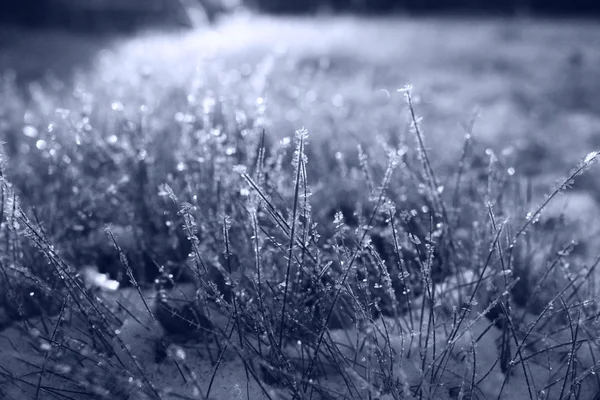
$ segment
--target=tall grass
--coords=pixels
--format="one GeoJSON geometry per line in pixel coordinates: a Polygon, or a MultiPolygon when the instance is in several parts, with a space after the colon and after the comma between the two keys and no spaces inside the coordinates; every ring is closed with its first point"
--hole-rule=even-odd
{"type": "MultiPolygon", "coordinates": [[[[6,332],[20,332],[26,344],[7,341],[2,345],[0,393],[8,398],[212,398],[219,374],[232,359],[242,364],[241,396],[249,399],[254,392],[265,398],[429,399],[440,398],[586,398],[598,388],[597,365],[596,255],[564,240],[578,229],[558,220],[548,230],[543,210],[596,162],[599,153],[591,152],[534,208],[527,184],[501,158],[482,148],[470,126],[460,158],[445,170],[435,170],[410,86],[405,91],[409,132],[393,132],[353,154],[337,152],[320,158],[305,129],[297,130],[294,141],[270,133],[262,96],[250,107],[245,98],[229,101],[199,86],[163,105],[164,99],[115,99],[98,87],[78,85],[63,98],[64,88],[32,86],[29,100],[20,95],[8,76],[1,93],[7,108],[25,115],[25,126],[5,116],[8,126],[1,178],[1,323],[6,332]],[[134,296],[105,293],[84,278],[83,269],[88,263],[133,288],[134,296]],[[164,382],[157,372],[157,363],[177,370],[177,382],[164,382]],[[210,376],[198,376],[202,357],[211,361],[210,376]],[[155,344],[137,343],[138,329],[155,344]]],[[[317,145],[331,145],[322,137],[317,145]]]]}

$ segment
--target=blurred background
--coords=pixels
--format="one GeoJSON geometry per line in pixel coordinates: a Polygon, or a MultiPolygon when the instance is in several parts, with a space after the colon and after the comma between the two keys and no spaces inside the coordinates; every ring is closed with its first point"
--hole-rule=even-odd
{"type": "Polygon", "coordinates": [[[167,26],[192,25],[203,19],[211,23],[215,21],[220,15],[233,12],[242,8],[269,13],[328,14],[335,13],[378,14],[386,13],[413,14],[429,13],[527,15],[583,15],[598,14],[600,10],[600,2],[595,0],[126,0],[3,0],[0,12],[0,22],[33,28],[48,27],[58,27],[74,30],[92,32],[110,30],[129,30],[150,25],[163,25],[167,26]]]}

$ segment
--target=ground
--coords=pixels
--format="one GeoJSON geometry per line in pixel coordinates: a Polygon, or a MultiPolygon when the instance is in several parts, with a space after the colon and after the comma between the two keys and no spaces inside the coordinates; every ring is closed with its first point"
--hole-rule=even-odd
{"type": "MultiPolygon", "coordinates": [[[[43,275],[41,265],[60,269],[63,258],[75,274],[85,265],[111,273],[125,270],[102,229],[108,223],[138,274],[146,252],[164,265],[202,258],[223,273],[224,214],[231,215],[231,243],[242,270],[255,264],[254,239],[261,236],[265,265],[273,266],[272,280],[282,288],[290,232],[280,220],[293,221],[294,199],[301,213],[309,209],[302,204],[310,197],[314,222],[340,225],[318,231],[327,240],[363,244],[359,229],[373,222],[350,222],[355,207],[380,207],[377,194],[380,181],[398,211],[413,212],[431,235],[419,236],[406,222],[404,247],[445,249],[447,221],[454,221],[460,256],[434,256],[466,275],[444,276],[436,283],[440,298],[415,298],[409,327],[393,319],[367,318],[373,329],[357,326],[331,330],[323,341],[349,351],[339,359],[361,361],[351,369],[336,370],[312,384],[321,397],[409,398],[409,392],[427,398],[567,398],[592,399],[598,388],[593,327],[583,322],[596,299],[594,261],[599,218],[600,178],[595,167],[568,183],[569,191],[555,199],[525,239],[512,260],[511,238],[530,213],[557,181],[587,155],[590,165],[600,144],[600,30],[595,21],[475,18],[360,18],[356,17],[278,18],[232,17],[213,28],[184,32],[147,32],[133,38],[77,36],[59,32],[23,32],[13,28],[3,30],[0,59],[3,82],[0,126],[7,155],[3,204],[16,191],[24,212],[7,211],[2,227],[7,238],[2,259],[12,270],[43,275]],[[429,315],[461,315],[451,308],[454,287],[483,279],[488,249],[497,249],[486,290],[523,268],[531,268],[531,285],[542,294],[513,309],[525,321],[511,331],[535,362],[519,361],[513,347],[511,372],[501,371],[496,345],[510,329],[497,327],[482,316],[494,295],[481,295],[452,342],[451,318],[429,327],[429,315]],[[284,217],[266,222],[258,212],[261,234],[251,218],[256,202],[238,164],[244,164],[259,187],[274,188],[262,201],[281,209],[284,217]],[[561,316],[564,330],[537,332],[538,319],[553,324],[551,302],[573,311],[561,316]],[[406,91],[421,121],[424,146],[416,143],[406,91]],[[388,369],[399,380],[401,389],[372,377],[370,368],[388,369]],[[385,343],[398,358],[368,350],[353,348],[359,342],[385,343]],[[522,334],[530,329],[555,352],[529,348],[522,334]],[[36,227],[14,227],[15,220],[36,221],[53,244],[36,241],[36,227]],[[294,131],[306,127],[309,140],[295,158],[287,150],[305,139],[294,131]],[[185,245],[189,212],[200,244],[185,245]],[[421,171],[415,147],[422,160],[424,149],[437,179],[421,171]],[[426,366],[441,361],[444,367],[438,385],[426,366]],[[461,156],[469,184],[456,185],[461,156]],[[265,178],[259,172],[261,140],[265,140],[265,178]],[[114,266],[100,265],[98,253],[112,253],[114,266]],[[452,204],[449,220],[443,214],[438,197],[452,204]],[[292,191],[307,180],[313,195],[292,191]],[[393,162],[400,166],[393,179],[385,180],[393,162]],[[506,231],[493,240],[497,228],[494,213],[506,231]],[[334,213],[348,203],[352,209],[341,217],[334,213]],[[46,258],[22,253],[33,252],[39,247],[46,258]],[[433,342],[421,343],[422,331],[433,342]],[[575,238],[579,244],[561,252],[575,238]],[[503,271],[505,252],[510,271],[503,271]],[[579,348],[578,334],[587,338],[579,348]],[[463,155],[466,134],[469,152],[463,155]],[[453,189],[461,199],[452,202],[453,189]]],[[[197,343],[179,353],[181,343],[169,347],[170,357],[161,364],[155,362],[155,346],[165,334],[141,301],[140,292],[154,310],[156,291],[137,274],[141,286],[99,295],[123,322],[110,335],[113,358],[98,367],[87,365],[109,351],[95,343],[77,356],[83,388],[73,385],[71,394],[44,387],[42,397],[77,396],[76,390],[126,398],[181,395],[202,398],[215,370],[211,398],[286,398],[286,389],[249,377],[242,360],[265,364],[261,357],[250,357],[230,335],[222,366],[197,343]],[[120,374],[110,385],[102,381],[100,369],[120,374]]],[[[14,398],[39,392],[38,370],[49,383],[75,362],[51,346],[72,349],[73,336],[86,343],[90,339],[73,321],[64,340],[47,340],[52,328],[43,333],[40,320],[33,318],[29,327],[14,323],[0,334],[0,362],[5,380],[0,382],[0,393],[14,398]],[[24,333],[31,341],[16,340],[24,333]]],[[[310,249],[333,257],[331,270],[349,263],[352,253],[304,240],[310,249]]],[[[292,339],[282,352],[297,363],[306,357],[292,339]]],[[[282,289],[272,289],[273,315],[278,316],[282,289]]],[[[327,290],[352,296],[354,292],[338,281],[327,290]]],[[[384,216],[379,237],[390,239],[389,218],[384,216]]],[[[246,346],[258,347],[263,337],[249,335],[246,346]]],[[[396,263],[377,248],[386,266],[396,263]]],[[[292,244],[289,255],[306,255],[292,244]]],[[[237,274],[229,271],[236,285],[244,286],[237,274]]],[[[218,327],[225,333],[233,317],[218,327]]],[[[59,327],[54,315],[46,321],[59,327]]]]}

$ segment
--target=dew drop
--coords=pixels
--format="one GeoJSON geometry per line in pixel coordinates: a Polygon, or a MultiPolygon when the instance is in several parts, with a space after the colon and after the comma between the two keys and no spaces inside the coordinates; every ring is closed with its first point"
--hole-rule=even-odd
{"type": "Polygon", "coordinates": [[[47,142],[43,140],[38,140],[36,143],[36,145],[37,149],[42,150],[46,149],[47,145],[47,142]]]}
{"type": "Polygon", "coordinates": [[[37,137],[38,135],[38,130],[34,127],[30,125],[28,125],[23,128],[23,134],[28,137],[33,138],[37,137]]]}
{"type": "Polygon", "coordinates": [[[51,344],[45,341],[40,344],[40,350],[45,351],[50,351],[52,348],[51,344]]]}
{"type": "Polygon", "coordinates": [[[341,94],[337,94],[333,96],[332,100],[332,104],[336,107],[343,107],[344,103],[344,98],[341,94]]]}
{"type": "Polygon", "coordinates": [[[59,373],[63,374],[67,374],[71,372],[72,370],[71,366],[64,364],[57,364],[55,367],[56,371],[59,373]]]}

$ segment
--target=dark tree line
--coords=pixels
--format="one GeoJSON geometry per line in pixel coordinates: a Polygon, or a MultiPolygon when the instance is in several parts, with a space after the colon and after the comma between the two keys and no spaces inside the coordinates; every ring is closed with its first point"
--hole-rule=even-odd
{"type": "Polygon", "coordinates": [[[196,2],[197,6],[204,9],[208,21],[212,23],[221,15],[230,11],[225,0],[216,0],[97,0],[0,0],[0,23],[10,23],[29,27],[60,26],[71,29],[92,31],[122,29],[134,29],[140,25],[159,24],[180,24],[185,25],[189,23],[185,5],[196,2]]]}
{"type": "MultiPolygon", "coordinates": [[[[423,13],[450,12],[502,13],[509,14],[528,12],[535,14],[576,15],[600,15],[600,0],[241,0],[250,8],[273,13],[316,13],[324,11],[383,14],[393,12],[423,13]]],[[[86,4],[67,0],[0,0],[0,23],[7,22],[33,27],[54,25],[94,30],[105,25],[114,25],[126,27],[138,25],[142,22],[160,23],[162,19],[177,20],[180,7],[179,0],[162,0],[168,12],[149,12],[145,9],[130,8],[123,10],[116,10],[113,5],[122,0],[104,0],[108,3],[107,9],[82,7],[76,4],[86,4]]],[[[215,12],[222,13],[225,9],[219,9],[219,4],[223,4],[223,0],[196,0],[212,17],[215,12]]]]}
{"type": "Polygon", "coordinates": [[[397,11],[402,12],[478,12],[513,13],[528,11],[532,13],[547,14],[554,14],[587,15],[591,13],[600,14],[600,0],[252,0],[263,11],[279,13],[316,12],[324,9],[341,12],[374,13],[385,13],[397,11]]]}
{"type": "MultiPolygon", "coordinates": [[[[0,23],[8,23],[32,28],[45,27],[61,27],[74,30],[94,32],[105,30],[130,30],[143,25],[156,24],[185,23],[185,10],[177,0],[138,0],[134,2],[129,0],[60,0],[0,0],[0,23]]],[[[207,0],[196,0],[203,4],[207,0]]]]}

